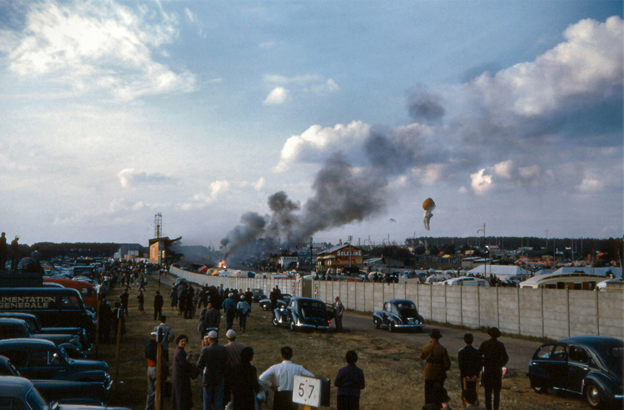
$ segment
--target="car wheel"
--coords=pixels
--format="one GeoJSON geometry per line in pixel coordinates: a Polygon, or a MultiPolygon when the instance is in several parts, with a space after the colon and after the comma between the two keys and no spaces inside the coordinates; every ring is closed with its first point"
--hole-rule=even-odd
{"type": "Polygon", "coordinates": [[[388,331],[390,332],[394,332],[396,331],[395,324],[393,323],[389,323],[388,326],[388,331]]]}
{"type": "Polygon", "coordinates": [[[296,328],[295,327],[294,320],[291,320],[289,324],[290,329],[291,331],[295,331],[296,328]]]}
{"type": "Polygon", "coordinates": [[[603,395],[599,388],[595,385],[593,383],[589,383],[585,390],[585,397],[588,403],[591,408],[596,409],[602,408],[604,404],[603,395]]]}
{"type": "Polygon", "coordinates": [[[543,394],[547,392],[547,388],[545,386],[541,385],[538,385],[533,387],[534,391],[539,394],[543,394]]]}
{"type": "Polygon", "coordinates": [[[279,323],[276,317],[274,316],[272,320],[272,324],[275,326],[278,326],[279,324],[279,323]]]}
{"type": "Polygon", "coordinates": [[[380,329],[381,326],[380,321],[376,320],[374,320],[374,324],[376,329],[380,329]]]}

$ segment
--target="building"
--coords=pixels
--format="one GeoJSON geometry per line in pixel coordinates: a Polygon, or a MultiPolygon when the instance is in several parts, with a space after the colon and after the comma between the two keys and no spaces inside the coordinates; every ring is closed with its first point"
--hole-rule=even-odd
{"type": "Polygon", "coordinates": [[[317,272],[324,271],[328,269],[349,268],[349,267],[361,269],[363,266],[363,252],[361,248],[348,244],[344,244],[326,250],[319,253],[317,259],[317,272]]]}
{"type": "Polygon", "coordinates": [[[149,261],[153,263],[161,264],[173,255],[169,255],[168,249],[172,246],[173,243],[182,239],[182,236],[175,239],[171,239],[167,237],[149,239],[149,261]]]}

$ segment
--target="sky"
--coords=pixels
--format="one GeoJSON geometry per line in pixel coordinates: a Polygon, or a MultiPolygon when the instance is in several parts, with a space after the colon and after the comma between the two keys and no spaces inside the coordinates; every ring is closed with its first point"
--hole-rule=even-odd
{"type": "Polygon", "coordinates": [[[154,214],[162,213],[163,235],[182,238],[185,245],[215,246],[250,236],[336,242],[343,240],[402,243],[409,236],[480,236],[485,223],[487,236],[585,237],[614,238],[624,233],[623,98],[623,3],[619,1],[223,1],[22,1],[0,1],[0,230],[22,242],[137,242],[145,245],[154,235],[154,214]],[[422,202],[429,197],[436,203],[428,232],[424,227],[422,202]]]}

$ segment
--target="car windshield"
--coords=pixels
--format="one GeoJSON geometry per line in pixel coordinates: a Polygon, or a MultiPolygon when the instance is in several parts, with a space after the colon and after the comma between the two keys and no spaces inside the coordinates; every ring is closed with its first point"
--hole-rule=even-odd
{"type": "Polygon", "coordinates": [[[621,346],[607,349],[606,356],[606,364],[609,369],[620,375],[622,375],[623,370],[624,366],[624,346],[621,346]]]}
{"type": "Polygon", "coordinates": [[[37,389],[33,387],[26,395],[26,400],[28,404],[32,410],[44,410],[49,408],[48,404],[44,398],[41,395],[37,389]]]}

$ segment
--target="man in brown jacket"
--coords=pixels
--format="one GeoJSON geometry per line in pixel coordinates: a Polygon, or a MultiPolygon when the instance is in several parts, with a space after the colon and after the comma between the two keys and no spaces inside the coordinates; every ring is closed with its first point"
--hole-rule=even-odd
{"type": "Polygon", "coordinates": [[[479,350],[483,356],[483,362],[484,370],[482,376],[482,383],[485,393],[485,406],[487,410],[498,410],[500,403],[500,393],[502,386],[502,369],[507,363],[509,358],[503,343],[497,340],[502,335],[498,328],[493,327],[488,330],[490,339],[482,343],[479,350]]]}
{"type": "Polygon", "coordinates": [[[425,384],[425,404],[433,404],[436,408],[440,408],[443,400],[444,384],[446,377],[446,371],[450,370],[451,364],[447,349],[440,345],[439,340],[442,336],[438,329],[433,329],[430,334],[431,340],[428,344],[423,347],[419,358],[426,361],[424,372],[425,384]]]}

